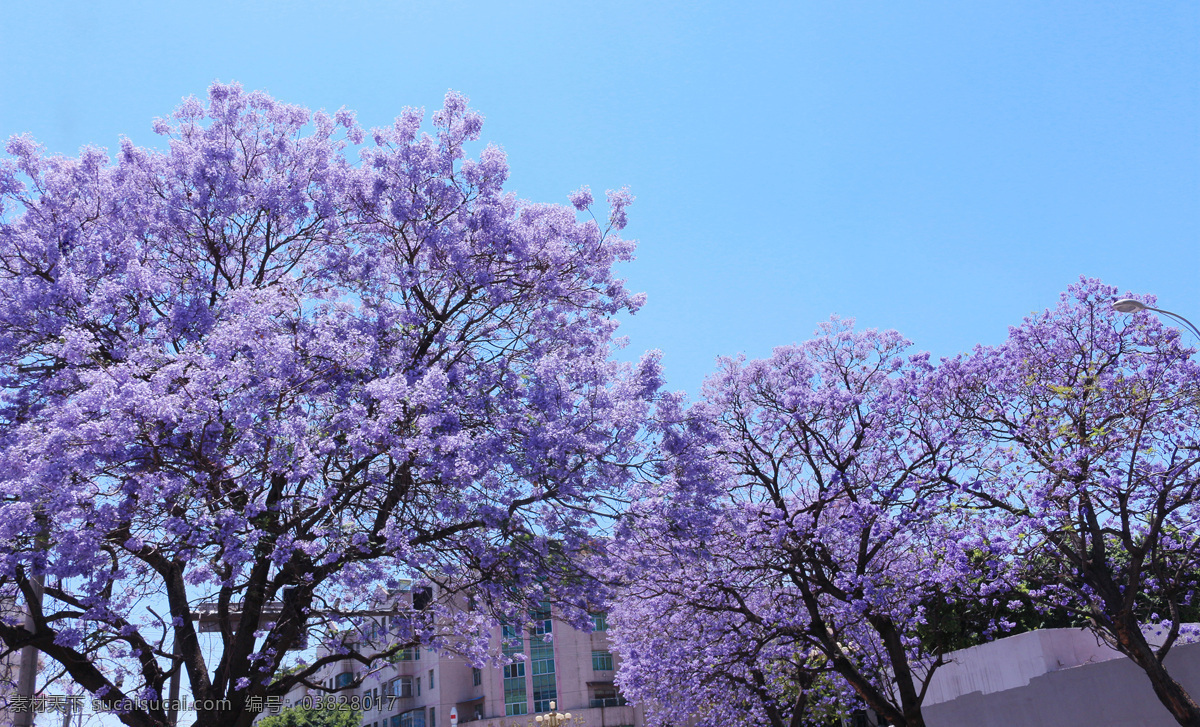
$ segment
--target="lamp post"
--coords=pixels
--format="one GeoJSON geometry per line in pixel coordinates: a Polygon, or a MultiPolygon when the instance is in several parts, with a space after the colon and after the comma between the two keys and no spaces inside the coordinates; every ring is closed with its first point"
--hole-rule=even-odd
{"type": "Polygon", "coordinates": [[[1190,321],[1181,315],[1165,310],[1152,307],[1134,299],[1127,298],[1115,301],[1112,305],[1115,310],[1122,313],[1132,313],[1144,310],[1151,311],[1169,316],[1185,324],[1200,340],[1200,330],[1190,321]]]}
{"type": "Polygon", "coordinates": [[[556,710],[556,701],[551,701],[549,705],[551,711],[545,715],[537,715],[535,718],[536,723],[545,727],[560,727],[572,718],[571,713],[558,713],[556,710]]]}

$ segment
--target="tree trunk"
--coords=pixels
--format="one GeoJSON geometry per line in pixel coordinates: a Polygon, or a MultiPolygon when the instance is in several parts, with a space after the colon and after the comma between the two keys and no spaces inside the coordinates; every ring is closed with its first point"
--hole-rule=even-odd
{"type": "Polygon", "coordinates": [[[1200,706],[1179,683],[1171,677],[1146,640],[1138,624],[1124,624],[1117,622],[1115,632],[1118,647],[1147,674],[1156,695],[1180,725],[1187,727],[1200,727],[1200,706]]]}
{"type": "Polygon", "coordinates": [[[880,637],[888,655],[903,715],[903,723],[905,727],[925,727],[921,706],[921,696],[914,685],[914,676],[899,632],[894,623],[887,617],[875,616],[867,618],[880,637]]]}
{"type": "Polygon", "coordinates": [[[1153,659],[1150,668],[1143,667],[1150,680],[1155,693],[1164,706],[1168,709],[1179,724],[1185,727],[1200,727],[1200,706],[1179,683],[1172,678],[1157,659],[1153,659]]]}

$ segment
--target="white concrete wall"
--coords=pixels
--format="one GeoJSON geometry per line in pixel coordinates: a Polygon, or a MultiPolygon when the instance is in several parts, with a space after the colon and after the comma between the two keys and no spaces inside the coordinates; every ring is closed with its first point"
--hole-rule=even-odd
{"type": "Polygon", "coordinates": [[[927,705],[950,701],[962,695],[977,692],[988,694],[1027,686],[1032,679],[1057,670],[1124,657],[1101,642],[1087,629],[1046,629],[1023,633],[978,646],[954,652],[949,656],[950,662],[938,668],[923,703],[927,705]]]}
{"type": "MultiPolygon", "coordinates": [[[[1084,629],[1050,629],[1022,634],[955,653],[955,662],[936,673],[923,709],[928,727],[1172,727],[1177,724],[1154,694],[1146,674],[1124,656],[1100,643],[1084,629]]],[[[1165,661],[1169,673],[1195,698],[1200,699],[1200,643],[1174,646],[1165,661]]]]}

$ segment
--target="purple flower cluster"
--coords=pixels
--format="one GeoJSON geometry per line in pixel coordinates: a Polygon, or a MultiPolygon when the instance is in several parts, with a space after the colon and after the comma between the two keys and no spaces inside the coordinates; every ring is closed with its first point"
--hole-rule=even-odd
{"type": "Polygon", "coordinates": [[[930,613],[948,609],[992,611],[984,637],[1015,627],[1004,618],[1025,599],[1085,622],[1142,668],[1181,725],[1196,717],[1195,703],[1162,666],[1171,645],[1194,638],[1178,615],[1200,603],[1200,370],[1177,335],[1147,312],[1128,318],[1111,309],[1117,290],[1085,279],[1070,289],[1059,306],[1013,328],[1007,343],[933,365],[894,332],[859,331],[834,318],[805,343],[778,348],[767,360],[725,359],[693,406],[665,398],[656,411],[659,471],[642,485],[613,551],[612,564],[624,578],[613,611],[613,638],[624,659],[618,678],[627,693],[648,705],[655,725],[697,716],[701,725],[795,724],[804,719],[825,720],[860,703],[895,725],[924,725],[920,707],[927,685],[949,652],[930,613]],[[1145,628],[1164,606],[1170,613],[1147,641],[1145,628]]]}
{"type": "MultiPolygon", "coordinates": [[[[590,545],[596,516],[618,508],[660,378],[654,354],[633,367],[611,361],[617,316],[641,305],[613,275],[613,265],[632,256],[633,244],[618,237],[631,196],[617,193],[609,230],[578,221],[571,207],[522,202],[502,189],[508,170],[503,152],[491,145],[469,160],[462,147],[480,135],[481,118],[454,92],[433,117],[434,134],[422,133],[422,112],[407,109],[392,127],[362,132],[350,112],[316,113],[217,83],[206,101],[187,99],[171,118],[154,122],[168,150],[154,151],[123,142],[115,163],[100,149],[85,149],[78,160],[46,155],[26,137],[13,138],[0,171],[0,596],[22,602],[35,581],[46,585],[33,634],[11,614],[0,620],[0,638],[9,649],[32,643],[88,690],[118,699],[150,689],[164,694],[172,639],[179,649],[196,701],[276,696],[318,672],[319,662],[271,681],[288,649],[315,625],[344,634],[351,612],[393,599],[403,578],[438,590],[429,613],[397,622],[394,640],[458,646],[483,659],[488,625],[554,596],[560,612],[582,622],[596,606],[594,589],[569,566],[590,545]],[[209,662],[198,635],[197,604],[210,605],[223,642],[218,661],[209,662]],[[489,617],[445,605],[466,588],[489,617]]],[[[400,647],[365,649],[340,639],[326,661],[347,650],[370,663],[400,647]]],[[[198,725],[234,724],[237,715],[202,713],[198,725]]],[[[162,724],[163,714],[123,715],[128,724],[162,724]]]]}

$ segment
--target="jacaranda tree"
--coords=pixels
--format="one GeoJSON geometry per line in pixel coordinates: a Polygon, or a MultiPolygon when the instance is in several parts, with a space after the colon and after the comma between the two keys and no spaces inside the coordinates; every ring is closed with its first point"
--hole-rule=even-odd
{"type": "Polygon", "coordinates": [[[951,507],[960,495],[940,482],[943,473],[956,471],[958,423],[943,416],[931,389],[928,357],[904,355],[909,344],[896,332],[854,332],[848,323],[834,320],[806,343],[778,348],[767,360],[726,359],[706,384],[701,403],[661,418],[661,478],[644,492],[623,522],[628,531],[616,547],[629,579],[614,610],[614,640],[624,659],[619,676],[623,689],[653,705],[665,720],[706,704],[727,706],[704,711],[704,725],[751,724],[800,725],[847,692],[895,725],[923,725],[921,702],[943,654],[931,652],[917,636],[925,623],[924,603],[953,594],[977,596],[1003,545],[982,520],[951,507]]]}
{"type": "Polygon", "coordinates": [[[1176,330],[1163,326],[1149,311],[1129,316],[1112,310],[1118,289],[1087,278],[1069,289],[1056,308],[1029,317],[997,348],[983,348],[942,366],[943,390],[956,390],[960,401],[959,417],[973,427],[973,477],[956,483],[976,498],[977,504],[1013,517],[1013,562],[1035,565],[1032,580],[1046,585],[1038,600],[1086,620],[1097,634],[1146,672],[1157,696],[1181,725],[1200,726],[1200,706],[1167,671],[1163,660],[1180,638],[1195,639],[1195,635],[1181,631],[1181,612],[1196,604],[1200,587],[1200,369],[1176,330]]]}
{"type": "MultiPolygon", "coordinates": [[[[250,724],[247,699],[278,696],[334,660],[355,659],[365,666],[393,651],[360,638],[333,642],[329,657],[280,672],[283,656],[317,625],[331,634],[359,609],[385,603],[404,578],[438,587],[441,596],[468,589],[473,610],[425,617],[391,619],[396,642],[448,643],[477,654],[487,641],[472,638],[497,616],[515,617],[551,594],[567,617],[585,619],[591,590],[565,557],[587,546],[592,517],[617,509],[645,410],[659,382],[653,357],[633,368],[611,362],[616,315],[641,305],[613,275],[613,264],[630,257],[632,244],[618,238],[630,195],[610,192],[608,225],[576,220],[593,202],[586,188],[570,196],[575,208],[521,202],[501,190],[508,170],[502,151],[491,145],[469,159],[463,145],[478,137],[482,120],[453,92],[433,118],[436,135],[421,134],[422,112],[406,109],[394,126],[363,133],[348,111],[326,116],[220,83],[154,125],[168,149],[154,152],[123,141],[115,162],[93,147],[74,159],[46,155],[26,136],[10,139],[0,179],[0,592],[33,615],[32,631],[16,615],[0,622],[4,651],[33,645],[66,677],[106,700],[165,698],[170,674],[183,669],[196,702],[228,700],[229,709],[202,709],[194,716],[201,727],[250,724]],[[200,605],[215,614],[217,635],[198,634],[200,605]]],[[[133,706],[119,716],[130,727],[164,725],[164,709],[133,706]]]]}

